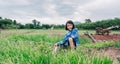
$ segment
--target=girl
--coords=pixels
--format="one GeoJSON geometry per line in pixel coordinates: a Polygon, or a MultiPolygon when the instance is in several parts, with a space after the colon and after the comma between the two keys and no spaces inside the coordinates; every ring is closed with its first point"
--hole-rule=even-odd
{"type": "Polygon", "coordinates": [[[54,44],[54,48],[53,52],[57,52],[56,51],[58,47],[58,46],[66,48],[66,47],[70,46],[71,50],[73,49],[77,49],[76,48],[79,44],[79,40],[78,36],[79,38],[78,33],[78,29],[76,28],[75,27],[74,23],[70,20],[66,22],[65,29],[68,31],[62,40],[62,41],[59,42],[54,44]]]}

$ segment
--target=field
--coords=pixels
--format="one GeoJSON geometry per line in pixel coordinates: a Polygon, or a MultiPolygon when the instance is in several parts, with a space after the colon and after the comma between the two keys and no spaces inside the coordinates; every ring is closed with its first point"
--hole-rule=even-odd
{"type": "MultiPolygon", "coordinates": [[[[107,42],[103,42],[91,43],[91,41],[86,38],[82,37],[80,37],[80,42],[81,42],[79,47],[75,50],[71,52],[70,49],[69,49],[65,51],[62,49],[60,49],[56,52],[58,53],[52,54],[53,46],[53,44],[60,41],[64,35],[66,31],[64,30],[2,30],[0,33],[0,64],[119,64],[120,62],[120,42],[113,42],[115,41],[107,42]],[[114,54],[109,54],[111,53],[116,53],[114,54]]],[[[83,34],[86,30],[79,30],[79,35],[83,34]]],[[[120,31],[112,31],[112,33],[119,34],[120,34],[120,31]]],[[[87,30],[88,31],[91,33],[95,33],[95,31],[93,30],[87,30]]]]}

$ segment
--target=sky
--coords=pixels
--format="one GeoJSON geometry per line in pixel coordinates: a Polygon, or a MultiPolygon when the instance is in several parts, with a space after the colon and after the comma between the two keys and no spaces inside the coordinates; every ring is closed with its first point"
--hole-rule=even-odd
{"type": "Polygon", "coordinates": [[[83,20],[87,19],[91,19],[93,21],[108,19],[114,18],[116,17],[120,17],[120,0],[0,0],[0,16],[4,18],[8,18],[17,20],[17,22],[19,22],[23,24],[27,23],[31,23],[33,19],[37,19],[36,20],[41,22],[43,24],[65,24],[66,21],[69,20],[77,21],[82,22],[86,22],[83,20]]]}

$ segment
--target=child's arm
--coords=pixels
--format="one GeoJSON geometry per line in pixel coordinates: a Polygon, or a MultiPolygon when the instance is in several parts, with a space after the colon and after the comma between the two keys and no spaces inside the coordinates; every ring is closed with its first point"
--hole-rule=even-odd
{"type": "Polygon", "coordinates": [[[66,43],[70,37],[75,38],[79,37],[78,36],[78,29],[76,28],[74,29],[73,30],[73,31],[66,34],[65,36],[62,40],[62,41],[59,42],[58,45],[61,45],[66,43]]]}
{"type": "Polygon", "coordinates": [[[63,36],[62,41],[58,42],[58,46],[59,45],[65,44],[68,40],[68,39],[71,35],[71,32],[67,32],[69,33],[66,33],[64,37],[63,36]]]}
{"type": "Polygon", "coordinates": [[[73,38],[77,38],[78,36],[78,29],[76,28],[72,31],[71,36],[73,38]]]}

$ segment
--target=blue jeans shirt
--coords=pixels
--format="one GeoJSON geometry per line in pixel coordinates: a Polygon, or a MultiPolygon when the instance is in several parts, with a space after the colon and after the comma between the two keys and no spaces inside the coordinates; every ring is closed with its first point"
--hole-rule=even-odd
{"type": "Polygon", "coordinates": [[[68,46],[69,42],[69,40],[68,42],[69,38],[73,38],[74,42],[76,45],[77,46],[80,44],[79,39],[78,30],[79,29],[75,28],[71,30],[70,30],[67,32],[62,40],[63,41],[61,41],[57,43],[59,47],[60,46],[63,45],[68,46]]]}

